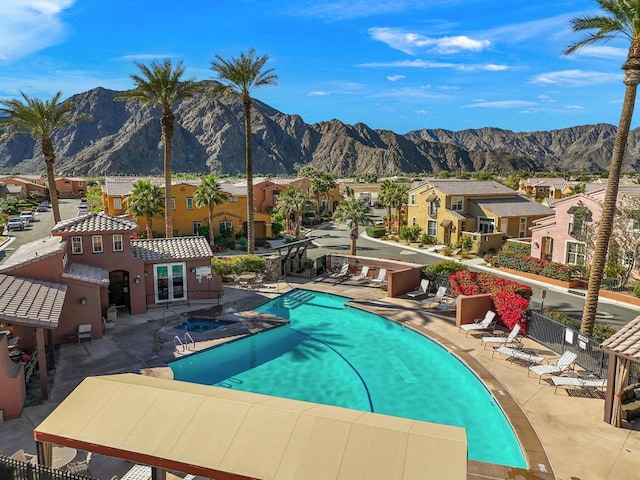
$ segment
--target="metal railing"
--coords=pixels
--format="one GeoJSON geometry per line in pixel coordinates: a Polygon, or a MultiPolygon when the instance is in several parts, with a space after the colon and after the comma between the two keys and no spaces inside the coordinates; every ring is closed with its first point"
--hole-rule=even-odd
{"type": "Polygon", "coordinates": [[[39,465],[25,462],[8,457],[0,455],[0,480],[94,480],[92,476],[82,475],[39,465]]]}
{"type": "Polygon", "coordinates": [[[552,319],[536,311],[530,311],[527,326],[527,336],[557,353],[561,354],[568,350],[578,354],[577,362],[581,367],[594,373],[601,378],[606,378],[608,367],[608,355],[598,347],[600,342],[582,335],[579,331],[552,319]]]}
{"type": "Polygon", "coordinates": [[[211,289],[193,289],[189,290],[184,290],[184,298],[177,298],[170,300],[161,300],[156,302],[156,293],[150,293],[146,294],[146,303],[148,308],[164,308],[168,309],[177,305],[185,305],[189,306],[194,302],[200,302],[207,300],[217,300],[217,304],[220,305],[220,300],[224,295],[224,289],[217,290],[211,289]],[[207,293],[207,297],[190,299],[190,293],[196,293],[200,294],[207,293]]]}

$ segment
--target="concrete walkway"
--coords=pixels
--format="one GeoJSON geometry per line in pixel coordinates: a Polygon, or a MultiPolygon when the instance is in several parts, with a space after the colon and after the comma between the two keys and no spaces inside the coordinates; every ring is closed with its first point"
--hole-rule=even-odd
{"type": "MultiPolygon", "coordinates": [[[[380,314],[429,335],[472,368],[499,402],[511,420],[529,461],[530,469],[526,471],[469,461],[469,479],[505,479],[614,480],[635,477],[640,469],[640,432],[632,425],[627,429],[615,428],[603,422],[603,399],[568,396],[561,388],[556,395],[552,386],[527,377],[527,368],[492,355],[492,351],[481,348],[479,339],[459,333],[452,314],[438,312],[425,308],[423,304],[406,299],[389,299],[380,289],[340,284],[324,279],[309,280],[289,277],[287,281],[268,285],[258,291],[225,287],[225,293],[218,308],[222,312],[250,310],[276,296],[298,286],[353,297],[355,306],[380,314]]],[[[139,371],[143,369],[162,366],[174,357],[173,342],[158,337],[168,316],[173,313],[160,309],[134,316],[119,314],[116,329],[109,330],[103,338],[88,342],[64,344],[60,347],[50,399],[47,404],[26,407],[21,418],[0,423],[0,454],[9,455],[21,448],[30,453],[36,453],[32,430],[87,376],[139,371]]],[[[96,455],[91,463],[91,473],[95,478],[108,479],[115,475],[122,476],[131,466],[130,462],[96,455]]],[[[202,309],[208,305],[172,307],[178,313],[202,309]]],[[[37,387],[38,379],[29,382],[37,387]]],[[[545,348],[530,344],[533,348],[545,348]]]]}

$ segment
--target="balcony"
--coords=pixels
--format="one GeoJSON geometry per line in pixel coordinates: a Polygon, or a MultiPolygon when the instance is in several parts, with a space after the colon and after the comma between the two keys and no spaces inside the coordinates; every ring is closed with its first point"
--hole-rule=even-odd
{"type": "Polygon", "coordinates": [[[583,223],[569,223],[568,234],[574,238],[581,240],[585,239],[587,232],[586,225],[583,223]]]}

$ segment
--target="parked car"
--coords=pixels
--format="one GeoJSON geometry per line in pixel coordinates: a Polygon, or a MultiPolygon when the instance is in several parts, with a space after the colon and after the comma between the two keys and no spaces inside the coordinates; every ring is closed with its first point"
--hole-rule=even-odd
{"type": "Polygon", "coordinates": [[[29,210],[30,211],[22,211],[20,215],[20,218],[24,219],[28,222],[27,225],[35,220],[35,217],[34,212],[29,210]]]}
{"type": "Polygon", "coordinates": [[[36,208],[36,212],[48,212],[49,208],[48,209],[48,204],[39,204],[36,208]]]}
{"type": "Polygon", "coordinates": [[[7,224],[7,231],[11,231],[16,230],[21,231],[25,228],[23,219],[19,217],[13,217],[8,219],[7,224]]]}

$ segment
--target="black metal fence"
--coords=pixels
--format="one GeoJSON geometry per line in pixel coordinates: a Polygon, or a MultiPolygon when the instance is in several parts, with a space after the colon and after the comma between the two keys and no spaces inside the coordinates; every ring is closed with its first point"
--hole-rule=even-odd
{"type": "Polygon", "coordinates": [[[536,311],[530,311],[527,326],[527,336],[557,353],[561,354],[565,351],[569,350],[577,354],[577,362],[581,367],[594,373],[601,378],[606,378],[608,366],[608,354],[599,348],[599,342],[583,335],[578,331],[552,319],[536,311]]]}
{"type": "Polygon", "coordinates": [[[29,463],[8,457],[0,455],[0,480],[93,480],[92,476],[81,475],[51,468],[36,464],[29,463]]]}

